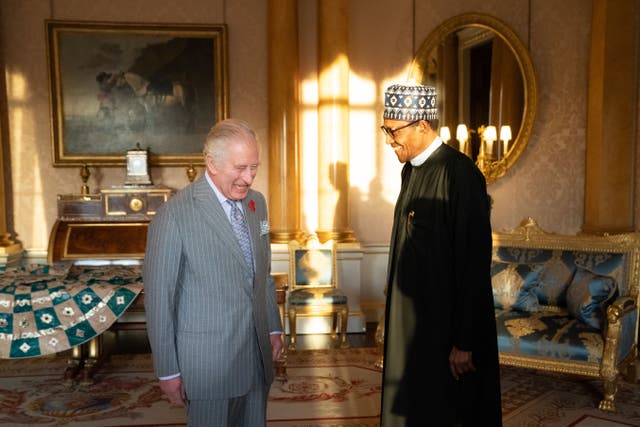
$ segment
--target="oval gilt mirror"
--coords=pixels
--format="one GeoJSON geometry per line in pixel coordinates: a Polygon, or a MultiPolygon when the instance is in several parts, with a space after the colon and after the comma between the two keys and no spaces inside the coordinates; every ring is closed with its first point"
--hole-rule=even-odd
{"type": "Polygon", "coordinates": [[[435,29],[424,41],[413,60],[409,74],[410,80],[427,85],[435,86],[438,94],[439,120],[441,134],[445,140],[448,129],[450,137],[448,143],[464,152],[472,158],[483,172],[489,183],[503,176],[524,151],[531,133],[537,105],[536,82],[532,63],[526,48],[517,36],[506,24],[488,15],[478,14],[462,14],[449,19],[435,29]]]}

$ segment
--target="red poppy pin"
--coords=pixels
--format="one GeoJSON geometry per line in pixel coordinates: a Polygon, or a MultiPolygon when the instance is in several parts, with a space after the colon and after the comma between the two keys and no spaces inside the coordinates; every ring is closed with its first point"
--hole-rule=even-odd
{"type": "Polygon", "coordinates": [[[249,202],[249,207],[252,212],[255,212],[256,208],[255,207],[255,203],[253,199],[252,198],[249,202]]]}

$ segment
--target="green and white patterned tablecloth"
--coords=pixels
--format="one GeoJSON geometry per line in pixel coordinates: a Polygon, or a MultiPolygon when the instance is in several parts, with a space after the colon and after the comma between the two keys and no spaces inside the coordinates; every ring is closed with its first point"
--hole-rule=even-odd
{"type": "Polygon", "coordinates": [[[58,266],[34,264],[15,268],[0,267],[0,358],[19,358],[34,357],[61,352],[86,342],[106,331],[126,310],[143,288],[141,265],[73,266],[69,264],[58,266]]]}

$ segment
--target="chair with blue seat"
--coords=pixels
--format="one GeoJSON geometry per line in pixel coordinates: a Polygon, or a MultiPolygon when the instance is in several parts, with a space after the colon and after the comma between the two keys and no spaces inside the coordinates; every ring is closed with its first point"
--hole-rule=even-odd
{"type": "Polygon", "coordinates": [[[338,288],[336,263],[336,247],[335,242],[331,240],[321,244],[316,236],[312,235],[302,244],[296,240],[289,241],[289,247],[290,291],[288,301],[288,315],[290,334],[289,350],[296,350],[296,321],[298,316],[331,317],[331,337],[336,341],[340,329],[340,348],[349,348],[346,337],[349,311],[347,296],[338,288]]]}

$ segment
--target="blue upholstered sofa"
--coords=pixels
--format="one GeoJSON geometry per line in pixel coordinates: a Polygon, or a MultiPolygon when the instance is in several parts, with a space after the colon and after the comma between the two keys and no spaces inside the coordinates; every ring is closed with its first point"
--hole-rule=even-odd
{"type": "Polygon", "coordinates": [[[515,230],[493,234],[492,280],[501,364],[597,377],[604,381],[604,396],[599,405],[601,410],[615,411],[615,396],[620,378],[637,356],[638,318],[638,296],[640,284],[640,233],[609,235],[561,235],[542,231],[533,219],[527,218],[515,230]]]}

